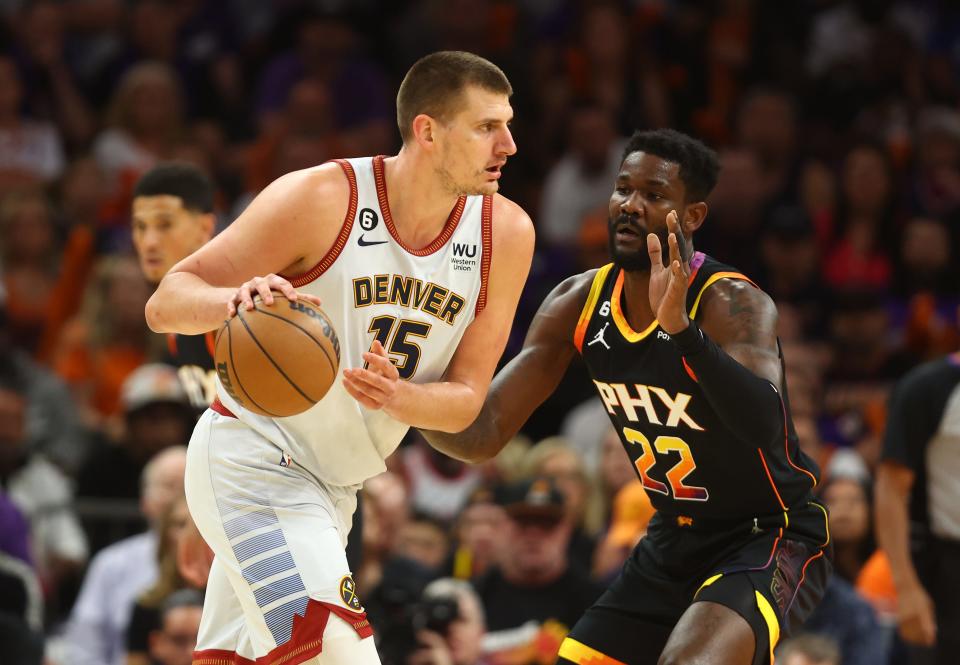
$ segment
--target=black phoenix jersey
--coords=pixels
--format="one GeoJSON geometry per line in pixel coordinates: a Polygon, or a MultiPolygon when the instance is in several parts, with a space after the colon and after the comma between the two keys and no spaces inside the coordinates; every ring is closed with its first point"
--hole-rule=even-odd
{"type": "Polygon", "coordinates": [[[187,394],[193,407],[198,411],[204,411],[216,396],[216,374],[214,368],[214,332],[199,335],[167,334],[167,344],[171,364],[177,366],[179,379],[187,394]]]}
{"type": "MultiPolygon", "coordinates": [[[[789,403],[784,401],[784,435],[776,441],[742,441],[725,427],[701,391],[695,376],[656,319],[645,331],[632,331],[621,307],[624,273],[610,264],[598,270],[576,329],[575,341],[606,409],[653,504],[665,520],[681,526],[693,526],[699,519],[706,523],[763,519],[765,524],[788,527],[790,508],[808,506],[819,473],[814,462],[801,452],[789,415],[789,403]]],[[[695,321],[704,291],[721,278],[751,281],[741,273],[697,251],[692,259],[687,308],[690,319],[695,321]]]]}

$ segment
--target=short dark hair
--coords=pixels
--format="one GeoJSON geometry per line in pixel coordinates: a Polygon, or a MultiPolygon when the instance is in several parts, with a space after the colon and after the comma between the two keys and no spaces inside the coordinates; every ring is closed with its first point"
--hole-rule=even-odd
{"type": "Polygon", "coordinates": [[[472,53],[460,51],[440,51],[425,56],[414,63],[405,76],[399,88],[396,102],[398,127],[405,143],[412,137],[412,122],[417,115],[426,114],[444,121],[457,110],[456,105],[464,89],[469,86],[475,86],[490,92],[512,95],[512,87],[503,71],[493,63],[472,53]]]}
{"type": "Polygon", "coordinates": [[[156,166],[141,177],[134,189],[132,197],[170,195],[180,198],[184,208],[195,212],[208,213],[213,212],[214,189],[210,179],[198,168],[187,163],[170,162],[156,166]]]}
{"type": "Polygon", "coordinates": [[[672,129],[658,129],[656,130],[638,131],[633,134],[625,146],[621,162],[634,152],[643,152],[654,155],[679,165],[679,175],[686,188],[686,197],[688,201],[704,201],[716,185],[720,167],[716,152],[697,139],[672,129]]]}

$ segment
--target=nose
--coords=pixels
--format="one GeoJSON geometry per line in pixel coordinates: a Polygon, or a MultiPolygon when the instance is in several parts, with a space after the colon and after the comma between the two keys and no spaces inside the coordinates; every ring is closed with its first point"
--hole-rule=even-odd
{"type": "Polygon", "coordinates": [[[518,150],[510,130],[508,127],[503,129],[503,133],[499,145],[499,154],[507,156],[514,155],[518,150]]]}
{"type": "Polygon", "coordinates": [[[620,205],[621,213],[637,216],[642,215],[643,209],[638,192],[634,192],[624,198],[620,205]]]}

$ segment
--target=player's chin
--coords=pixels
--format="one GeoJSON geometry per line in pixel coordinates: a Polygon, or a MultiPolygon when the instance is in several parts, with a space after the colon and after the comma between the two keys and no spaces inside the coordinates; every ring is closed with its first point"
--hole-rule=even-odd
{"type": "Polygon", "coordinates": [[[625,270],[632,272],[636,272],[649,271],[651,266],[649,255],[646,251],[642,251],[635,248],[630,248],[624,247],[614,242],[611,244],[610,251],[611,257],[614,263],[625,270]]]}

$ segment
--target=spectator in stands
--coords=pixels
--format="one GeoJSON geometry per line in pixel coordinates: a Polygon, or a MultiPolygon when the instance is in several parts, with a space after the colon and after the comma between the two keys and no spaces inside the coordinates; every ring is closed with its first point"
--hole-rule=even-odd
{"type": "Polygon", "coordinates": [[[829,511],[831,532],[834,549],[834,572],[851,584],[855,582],[863,565],[873,552],[875,548],[873,537],[872,498],[867,479],[834,474],[819,488],[819,494],[829,511]]]}
{"type": "MultiPolygon", "coordinates": [[[[87,145],[95,129],[95,117],[77,78],[78,53],[68,51],[68,38],[78,36],[79,28],[90,38],[99,13],[99,19],[108,18],[116,9],[108,3],[98,3],[96,10],[84,12],[81,8],[50,0],[40,0],[23,4],[23,13],[17,23],[17,45],[14,52],[24,87],[24,108],[34,117],[56,125],[70,149],[87,145]]],[[[94,49],[83,49],[81,58],[98,52],[94,49]]]]}
{"type": "Polygon", "coordinates": [[[25,119],[21,114],[21,104],[24,91],[14,63],[9,57],[0,56],[0,194],[19,188],[46,185],[56,180],[65,168],[65,160],[57,127],[46,122],[25,119]]]}
{"type": "Polygon", "coordinates": [[[600,540],[593,561],[592,574],[595,579],[605,584],[612,582],[639,541],[646,533],[648,524],[655,511],[640,480],[634,479],[620,489],[614,497],[609,528],[600,540]]]}
{"type": "Polygon", "coordinates": [[[116,205],[126,208],[132,188],[137,179],[159,160],[168,157],[183,132],[183,103],[177,74],[166,64],[146,61],[133,65],[123,76],[113,95],[107,116],[107,128],[98,135],[93,146],[93,154],[106,175],[116,205]]]}
{"type": "Polygon", "coordinates": [[[604,525],[606,519],[602,497],[599,489],[594,486],[584,467],[584,463],[578,454],[561,437],[552,437],[539,442],[530,449],[526,456],[524,470],[527,477],[546,477],[551,479],[564,497],[565,507],[565,518],[572,526],[568,555],[571,563],[586,572],[591,571],[597,535],[604,525]]]}
{"type": "Polygon", "coordinates": [[[203,595],[194,589],[184,589],[175,592],[166,598],[162,606],[160,628],[150,634],[150,656],[154,665],[190,665],[193,661],[193,654],[196,644],[203,604],[203,595]]]}
{"type": "MultiPolygon", "coordinates": [[[[842,656],[841,663],[845,665],[875,665],[887,663],[891,645],[890,632],[881,625],[871,605],[855,591],[851,584],[837,574],[830,579],[820,603],[804,624],[804,630],[830,638],[838,647],[842,656]]],[[[831,523],[831,536],[838,531],[831,523]]]]}
{"type": "Polygon", "coordinates": [[[84,497],[117,498],[136,499],[141,490],[137,480],[148,461],[157,453],[171,446],[185,445],[189,440],[195,420],[186,394],[172,366],[157,363],[144,365],[136,369],[122,384],[120,400],[123,412],[123,431],[117,441],[102,441],[80,471],[78,478],[78,495],[84,497]]]}
{"type": "Polygon", "coordinates": [[[450,549],[450,540],[449,533],[445,525],[432,517],[418,514],[414,514],[398,529],[396,542],[393,549],[393,555],[403,557],[417,562],[429,569],[439,571],[441,567],[448,557],[450,549]]]}
{"type": "Polygon", "coordinates": [[[92,279],[86,289],[80,314],[66,325],[52,360],[56,372],[69,384],[86,423],[93,428],[105,427],[109,418],[121,410],[120,398],[121,386],[130,373],[153,357],[158,356],[163,344],[162,337],[152,333],[146,325],[143,310],[152,290],[141,274],[135,257],[123,256],[104,256],[97,262],[92,279]]]}
{"type": "Polygon", "coordinates": [[[892,274],[892,261],[888,249],[893,228],[893,183],[887,156],[879,146],[864,144],[851,149],[844,162],[841,177],[841,200],[838,216],[836,234],[829,253],[825,258],[824,269],[827,282],[835,288],[885,289],[890,286],[892,274]]]}
{"type": "Polygon", "coordinates": [[[35,562],[38,573],[48,589],[54,590],[62,579],[76,575],[88,557],[87,540],[74,511],[72,484],[66,476],[40,453],[30,453],[26,442],[27,392],[18,374],[0,374],[0,484],[31,526],[31,560],[35,562]]]}
{"type": "Polygon", "coordinates": [[[574,250],[585,217],[599,208],[606,208],[610,194],[610,183],[614,181],[619,170],[624,142],[617,134],[612,112],[600,104],[583,102],[570,109],[568,122],[567,151],[553,166],[545,177],[541,202],[538,228],[541,240],[551,246],[574,250]]]}
{"type": "Polygon", "coordinates": [[[807,634],[801,634],[782,643],[777,650],[777,662],[783,665],[843,665],[838,648],[832,640],[822,636],[807,634]]]}
{"type": "Polygon", "coordinates": [[[570,565],[567,552],[572,525],[564,519],[564,498],[552,481],[546,478],[535,478],[506,486],[501,490],[500,501],[509,517],[499,564],[476,581],[476,587],[483,604],[491,648],[503,659],[510,653],[515,659],[507,662],[526,663],[553,662],[564,638],[582,612],[594,602],[603,590],[587,574],[570,565]]]}
{"type": "Polygon", "coordinates": [[[92,560],[69,621],[65,638],[65,648],[69,665],[125,665],[125,637],[135,599],[156,581],[158,573],[156,556],[158,539],[159,518],[177,498],[183,495],[183,482],[186,460],[186,446],[175,446],[164,450],[152,458],[142,472],[141,510],[149,525],[147,531],[120,541],[99,552],[92,560]]]}
{"type": "Polygon", "coordinates": [[[135,600],[126,634],[126,665],[151,665],[149,658],[149,644],[151,632],[161,628],[162,608],[169,597],[180,589],[189,588],[179,570],[177,556],[179,543],[191,520],[185,497],[181,496],[175,499],[160,517],[158,528],[158,547],[156,553],[158,575],[155,583],[135,600]]]}
{"type": "Polygon", "coordinates": [[[34,361],[23,351],[17,348],[10,340],[5,288],[0,283],[0,348],[5,350],[0,355],[0,375],[15,376],[24,387],[27,403],[26,426],[27,448],[30,453],[40,452],[64,470],[74,474],[87,450],[87,439],[81,430],[75,406],[66,385],[54,374],[34,361]]]}
{"type": "Polygon", "coordinates": [[[363,592],[368,592],[379,585],[383,574],[383,567],[395,547],[400,527],[409,519],[411,508],[405,484],[398,474],[388,471],[367,480],[364,484],[362,507],[364,511],[363,522],[363,556],[361,566],[354,574],[358,587],[363,592]]]}
{"type": "Polygon", "coordinates": [[[421,595],[421,599],[429,601],[450,600],[455,603],[456,611],[455,617],[446,625],[446,630],[441,633],[427,627],[418,631],[415,635],[420,646],[408,658],[407,665],[482,665],[482,642],[485,631],[485,622],[482,604],[476,592],[469,583],[451,578],[440,578],[428,584],[421,595]]]}
{"type": "Polygon", "coordinates": [[[452,555],[452,561],[449,567],[453,577],[466,580],[483,575],[501,556],[500,551],[504,544],[507,518],[502,506],[495,501],[494,491],[483,485],[475,491],[459,514],[455,527],[457,545],[452,555]]]}
{"type": "Polygon", "coordinates": [[[402,473],[408,487],[411,507],[415,511],[432,517],[446,523],[452,522],[471,494],[482,482],[482,474],[478,468],[447,456],[430,447],[418,432],[412,429],[408,438],[410,442],[399,453],[402,463],[402,473]]]}
{"type": "Polygon", "coordinates": [[[888,556],[897,595],[899,631],[904,640],[916,647],[910,663],[933,663],[940,665],[955,662],[960,649],[960,599],[955,591],[960,587],[960,486],[957,482],[960,464],[960,355],[955,354],[924,364],[911,371],[896,384],[890,399],[882,456],[877,476],[876,505],[878,542],[888,556]]]}
{"type": "Polygon", "coordinates": [[[0,551],[0,639],[4,665],[42,665],[44,652],[44,643],[42,631],[43,605],[39,582],[31,568],[21,560],[0,551]]]}

